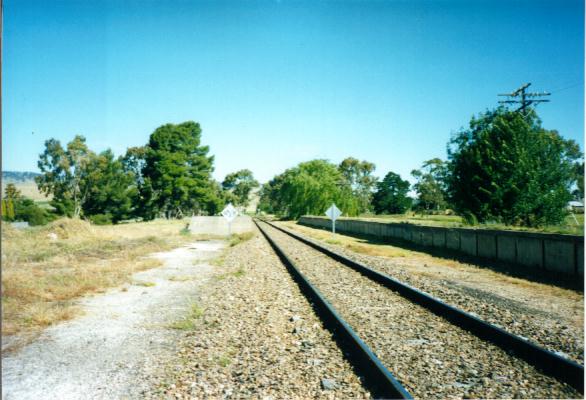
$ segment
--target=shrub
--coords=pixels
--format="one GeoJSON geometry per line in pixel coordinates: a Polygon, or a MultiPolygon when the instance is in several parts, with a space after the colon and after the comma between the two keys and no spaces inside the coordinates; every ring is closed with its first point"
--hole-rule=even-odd
{"type": "Polygon", "coordinates": [[[108,225],[112,224],[112,215],[110,214],[96,214],[89,217],[89,218],[92,223],[96,225],[108,225]]]}

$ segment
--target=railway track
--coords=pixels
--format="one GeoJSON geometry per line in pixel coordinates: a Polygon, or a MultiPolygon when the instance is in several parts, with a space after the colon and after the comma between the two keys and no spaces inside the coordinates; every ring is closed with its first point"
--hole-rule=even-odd
{"type": "Polygon", "coordinates": [[[522,339],[363,265],[348,259],[298,235],[263,221],[255,221],[269,242],[303,290],[352,361],[359,375],[363,376],[365,385],[377,396],[389,398],[432,397],[493,397],[560,398],[582,397],[584,379],[582,366],[522,339]]]}

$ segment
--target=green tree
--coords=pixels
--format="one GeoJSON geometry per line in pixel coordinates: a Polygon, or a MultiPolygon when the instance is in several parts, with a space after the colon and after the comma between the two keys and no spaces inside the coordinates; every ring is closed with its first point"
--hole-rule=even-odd
{"type": "Polygon", "coordinates": [[[584,201],[584,166],[585,168],[584,162],[576,162],[575,165],[575,176],[576,186],[573,192],[573,197],[577,200],[584,201]]]}
{"type": "Polygon", "coordinates": [[[16,200],[22,197],[21,191],[17,189],[15,185],[12,183],[8,183],[5,189],[4,197],[5,199],[9,199],[16,200]]]}
{"type": "Polygon", "coordinates": [[[385,176],[383,180],[377,183],[377,190],[374,194],[373,199],[373,205],[374,209],[377,214],[403,214],[411,207],[411,200],[407,195],[409,191],[410,185],[408,181],[401,179],[400,175],[393,172],[389,172],[385,176]]]}
{"type": "Polygon", "coordinates": [[[322,215],[333,202],[347,215],[356,215],[358,210],[358,202],[337,166],[325,160],[313,160],[302,163],[295,167],[287,170],[282,174],[276,177],[264,187],[261,196],[261,204],[268,206],[263,211],[270,209],[273,213],[290,218],[297,218],[303,214],[322,215]]]}
{"type": "Polygon", "coordinates": [[[376,167],[375,164],[367,161],[360,161],[352,157],[348,157],[340,163],[339,168],[342,174],[351,188],[355,196],[358,200],[359,213],[365,213],[371,211],[372,206],[371,204],[373,192],[377,181],[376,177],[372,175],[376,167]]]}
{"type": "Polygon", "coordinates": [[[122,158],[116,160],[111,150],[107,150],[97,155],[93,154],[90,159],[87,166],[88,170],[82,183],[82,191],[87,193],[87,198],[83,206],[84,215],[89,217],[99,215],[101,220],[115,223],[133,217],[133,199],[137,199],[137,190],[132,172],[125,171],[122,158]]]}
{"type": "Polygon", "coordinates": [[[30,226],[43,225],[53,219],[53,216],[46,210],[41,208],[35,204],[33,200],[25,197],[21,197],[21,198],[14,202],[15,221],[24,221],[28,222],[30,226]]]}
{"type": "Polygon", "coordinates": [[[129,147],[121,160],[124,171],[133,178],[132,186],[136,189],[131,191],[132,197],[133,210],[132,217],[142,218],[146,220],[152,220],[157,216],[158,211],[153,190],[149,180],[145,180],[144,171],[146,164],[146,158],[148,146],[142,146],[138,147],[129,147]]]}
{"type": "Polygon", "coordinates": [[[247,169],[243,169],[227,175],[222,183],[222,188],[232,194],[231,198],[232,198],[235,205],[247,206],[249,203],[249,197],[251,190],[259,186],[259,183],[255,180],[251,171],[247,169]]]}
{"type": "Polygon", "coordinates": [[[411,175],[418,181],[412,187],[419,197],[415,206],[415,210],[427,212],[444,210],[447,205],[445,198],[445,188],[446,166],[444,162],[438,158],[425,161],[420,169],[411,171],[411,175]]]}
{"type": "Polygon", "coordinates": [[[208,157],[209,147],[200,145],[201,129],[198,123],[189,121],[181,124],[166,124],[156,129],[151,135],[146,150],[144,166],[142,170],[142,175],[144,180],[142,194],[145,202],[152,204],[150,215],[144,217],[152,217],[159,212],[163,212],[168,218],[175,217],[181,217],[189,213],[216,213],[221,205],[221,201],[215,184],[211,177],[213,169],[213,156],[208,157]]]}
{"type": "Polygon", "coordinates": [[[36,179],[39,190],[47,195],[54,194],[50,204],[61,214],[78,218],[81,214],[83,205],[87,197],[87,192],[82,191],[82,182],[87,171],[87,165],[92,154],[86,145],[84,137],[77,135],[64,149],[58,140],[50,139],[45,142],[45,150],[40,156],[38,166],[42,173],[36,179]]]}
{"type": "Polygon", "coordinates": [[[531,110],[525,115],[499,108],[472,118],[469,128],[461,131],[452,138],[448,147],[448,192],[455,209],[463,215],[472,215],[481,222],[494,221],[526,226],[537,226],[560,223],[567,213],[566,204],[572,198],[570,188],[575,181],[575,164],[582,156],[578,146],[574,141],[563,139],[557,131],[543,129],[535,112],[531,110]]]}
{"type": "Polygon", "coordinates": [[[5,190],[1,205],[2,219],[6,221],[15,221],[15,204],[18,200],[22,198],[21,192],[19,191],[13,183],[9,183],[5,188],[5,190]]]}
{"type": "Polygon", "coordinates": [[[46,224],[51,218],[50,214],[45,210],[39,207],[30,199],[24,197],[14,184],[10,183],[6,186],[3,199],[2,200],[2,219],[5,221],[25,221],[33,226],[46,224]]]}

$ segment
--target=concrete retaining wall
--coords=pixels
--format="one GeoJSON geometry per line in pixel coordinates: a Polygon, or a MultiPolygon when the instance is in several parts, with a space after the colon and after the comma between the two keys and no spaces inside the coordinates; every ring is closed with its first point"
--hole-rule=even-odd
{"type": "MultiPolygon", "coordinates": [[[[449,249],[474,257],[498,260],[531,268],[540,269],[572,276],[584,277],[584,240],[583,236],[476,229],[429,227],[403,223],[393,223],[347,219],[341,219],[336,222],[336,230],[341,233],[365,235],[369,235],[385,239],[402,239],[423,246],[449,249]]],[[[303,225],[331,229],[331,221],[326,218],[302,216],[298,222],[303,225]]]]}
{"type": "MultiPolygon", "coordinates": [[[[224,217],[218,216],[198,216],[190,218],[189,228],[192,234],[204,234],[227,235],[229,231],[228,223],[224,217]]],[[[231,233],[241,233],[254,231],[254,225],[251,218],[247,216],[238,216],[232,221],[231,228],[231,233]]]]}

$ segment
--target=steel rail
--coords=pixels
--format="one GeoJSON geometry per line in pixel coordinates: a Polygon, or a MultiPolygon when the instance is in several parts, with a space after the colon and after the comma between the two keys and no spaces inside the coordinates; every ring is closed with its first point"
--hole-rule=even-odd
{"type": "Polygon", "coordinates": [[[254,219],[256,225],[274,250],[304,294],[312,304],[314,308],[323,321],[326,328],[330,331],[346,353],[352,357],[347,358],[359,374],[363,377],[364,385],[372,392],[375,397],[395,399],[412,399],[412,397],[382,363],[367,345],[363,342],[349,325],[327,301],[321,293],[307,280],[294,263],[276,243],[259,223],[254,219]]]}
{"type": "Polygon", "coordinates": [[[584,393],[584,366],[562,357],[525,339],[521,338],[464,311],[450,305],[383,273],[378,272],[359,262],[350,259],[294,233],[273,224],[267,221],[263,221],[272,227],[309,246],[345,265],[353,269],[372,280],[400,294],[404,297],[426,308],[435,314],[444,318],[453,324],[470,332],[476,336],[497,346],[532,365],[544,373],[568,384],[581,393],[584,393]]]}

